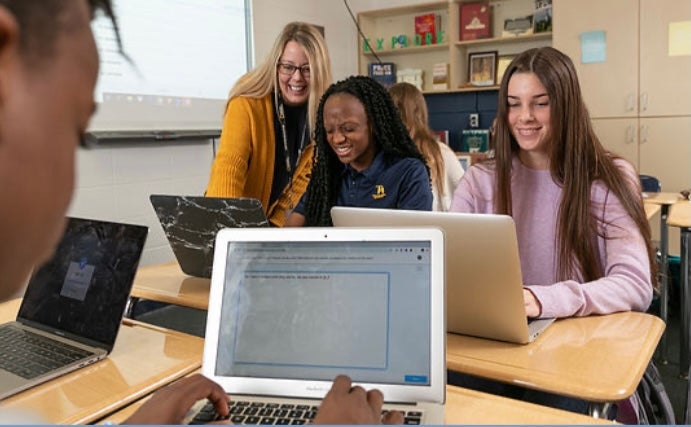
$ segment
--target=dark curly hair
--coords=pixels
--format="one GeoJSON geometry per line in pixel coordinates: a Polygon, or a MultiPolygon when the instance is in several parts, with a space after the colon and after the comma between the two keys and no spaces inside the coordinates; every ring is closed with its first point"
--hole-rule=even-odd
{"type": "Polygon", "coordinates": [[[332,226],[330,210],[336,203],[340,186],[340,178],[343,166],[327,141],[323,118],[325,101],[332,95],[345,93],[356,97],[364,106],[370,128],[373,142],[379,151],[383,151],[385,155],[397,157],[410,157],[418,159],[426,165],[424,158],[413,141],[401,119],[400,114],[387,91],[381,84],[366,76],[352,76],[329,86],[321,99],[318,107],[314,137],[316,144],[310,181],[305,194],[305,226],[332,226]]]}

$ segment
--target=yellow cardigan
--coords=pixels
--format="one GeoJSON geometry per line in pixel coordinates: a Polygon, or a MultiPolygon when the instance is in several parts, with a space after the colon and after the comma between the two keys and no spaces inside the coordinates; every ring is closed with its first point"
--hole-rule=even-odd
{"type": "Polygon", "coordinates": [[[267,217],[272,224],[279,227],[284,225],[289,210],[296,205],[305,191],[309,180],[312,164],[313,143],[309,144],[303,151],[294,172],[292,190],[287,186],[281,195],[272,205],[268,206],[272,185],[275,163],[275,138],[272,99],[270,94],[262,98],[235,97],[229,104],[225,116],[220,139],[220,145],[212,166],[210,180],[205,194],[209,197],[250,197],[259,199],[264,207],[267,217]]]}

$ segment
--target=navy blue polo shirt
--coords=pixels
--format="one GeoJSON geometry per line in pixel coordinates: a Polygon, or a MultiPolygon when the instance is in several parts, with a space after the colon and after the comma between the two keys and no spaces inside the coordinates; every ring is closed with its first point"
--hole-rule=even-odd
{"type": "MultiPolygon", "coordinates": [[[[375,157],[369,168],[360,172],[345,164],[341,176],[340,191],[337,198],[337,206],[376,208],[385,209],[431,210],[433,201],[429,176],[425,165],[418,159],[408,157],[404,158],[386,155],[381,150],[375,157]]],[[[304,196],[294,211],[304,215],[304,196]]]]}

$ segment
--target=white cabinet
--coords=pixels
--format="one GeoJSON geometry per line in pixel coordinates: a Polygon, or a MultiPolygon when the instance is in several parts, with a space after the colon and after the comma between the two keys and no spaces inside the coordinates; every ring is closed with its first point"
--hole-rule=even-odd
{"type": "Polygon", "coordinates": [[[691,2],[687,0],[554,0],[554,22],[553,45],[570,56],[576,66],[585,100],[598,135],[607,148],[632,162],[642,174],[654,175],[662,181],[663,191],[677,191],[691,187],[691,76],[691,55],[670,55],[670,50],[678,41],[672,36],[677,24],[691,20],[691,2]],[[583,64],[581,60],[581,34],[593,31],[605,31],[606,58],[604,62],[583,64]]]}

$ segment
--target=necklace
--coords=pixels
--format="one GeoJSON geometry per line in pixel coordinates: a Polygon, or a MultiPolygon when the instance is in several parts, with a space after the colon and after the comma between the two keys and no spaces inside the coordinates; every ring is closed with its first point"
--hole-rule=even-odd
{"type": "MultiPolygon", "coordinates": [[[[289,207],[286,216],[290,214],[294,207],[293,198],[293,170],[294,166],[291,163],[286,125],[284,105],[283,106],[282,97],[279,93],[276,97],[276,106],[278,118],[281,127],[282,139],[284,151],[285,163],[285,167],[288,174],[288,187],[289,207]]],[[[306,116],[302,129],[299,146],[295,163],[295,169],[300,159],[305,143],[305,137],[308,121],[306,116]]]]}

